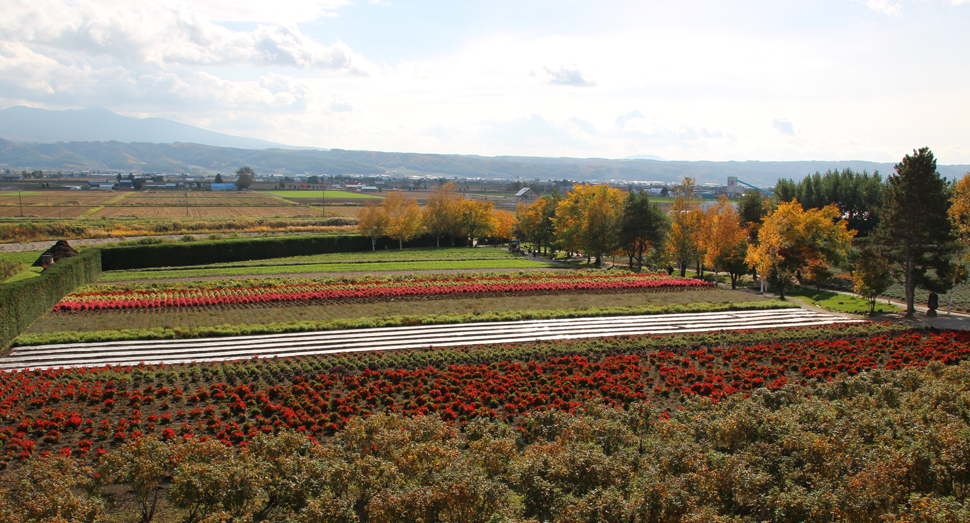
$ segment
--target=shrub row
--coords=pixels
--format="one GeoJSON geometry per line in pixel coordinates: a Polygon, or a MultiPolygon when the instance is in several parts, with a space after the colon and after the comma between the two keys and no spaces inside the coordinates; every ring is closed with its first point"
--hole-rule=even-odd
{"type": "MultiPolygon", "coordinates": [[[[202,241],[116,247],[107,247],[102,250],[101,266],[103,271],[212,264],[328,253],[371,251],[371,239],[357,235],[329,236],[306,236],[245,238],[230,240],[202,241]]],[[[431,247],[435,246],[435,238],[424,236],[405,243],[406,248],[431,247]]],[[[398,248],[397,242],[388,238],[383,238],[377,241],[377,250],[398,248]]]]}
{"type": "Polygon", "coordinates": [[[65,296],[78,286],[94,281],[101,272],[101,251],[97,249],[87,249],[79,255],[61,260],[44,271],[41,276],[7,284],[0,286],[0,346],[5,346],[32,323],[38,317],[48,311],[65,296]]]}

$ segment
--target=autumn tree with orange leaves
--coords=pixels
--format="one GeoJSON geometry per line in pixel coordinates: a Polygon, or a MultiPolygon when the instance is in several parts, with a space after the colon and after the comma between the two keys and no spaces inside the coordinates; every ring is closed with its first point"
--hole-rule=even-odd
{"type": "Polygon", "coordinates": [[[798,270],[806,268],[813,262],[822,262],[837,266],[845,261],[855,231],[848,230],[845,221],[840,219],[838,207],[833,204],[820,209],[804,210],[796,199],[791,202],[781,202],[775,210],[766,217],[759,233],[759,240],[757,244],[749,246],[746,259],[748,264],[764,275],[771,276],[776,281],[780,298],[784,299],[785,288],[798,270]]]}
{"type": "MultiPolygon", "coordinates": [[[[740,249],[745,249],[747,245],[746,240],[748,233],[741,225],[738,215],[726,197],[722,196],[718,202],[703,212],[703,224],[699,238],[704,253],[703,258],[704,262],[715,269],[715,287],[720,270],[724,268],[731,258],[744,258],[746,253],[740,249]]],[[[732,273],[732,288],[736,287],[736,278],[732,273]]]]}

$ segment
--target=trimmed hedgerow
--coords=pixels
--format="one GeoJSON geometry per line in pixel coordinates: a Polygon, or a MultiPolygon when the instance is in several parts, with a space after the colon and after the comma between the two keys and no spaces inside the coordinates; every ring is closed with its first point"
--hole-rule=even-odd
{"type": "MultiPolygon", "coordinates": [[[[358,235],[330,236],[304,235],[302,236],[247,238],[229,240],[184,242],[116,247],[106,247],[102,249],[102,270],[107,271],[162,267],[201,265],[328,253],[369,251],[373,248],[370,238],[358,235]]],[[[434,246],[435,240],[430,237],[419,237],[403,245],[409,248],[434,246]]],[[[397,242],[384,237],[377,242],[377,249],[398,248],[397,242]]]]}
{"type": "Polygon", "coordinates": [[[6,284],[0,286],[0,346],[5,346],[28,327],[37,318],[48,311],[65,296],[79,286],[96,280],[101,270],[101,251],[97,249],[89,249],[74,257],[62,259],[44,271],[41,276],[6,284]]]}

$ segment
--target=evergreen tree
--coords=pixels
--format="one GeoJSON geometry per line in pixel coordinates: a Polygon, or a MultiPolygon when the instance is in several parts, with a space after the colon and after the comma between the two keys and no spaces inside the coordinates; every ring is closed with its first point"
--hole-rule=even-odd
{"type": "Polygon", "coordinates": [[[952,259],[957,250],[956,237],[948,213],[950,206],[950,189],[946,181],[936,170],[936,160],[929,148],[924,147],[905,157],[895,167],[896,173],[887,179],[879,225],[875,232],[876,242],[880,244],[892,265],[895,279],[904,285],[906,301],[906,317],[915,315],[914,297],[915,289],[919,287],[934,292],[945,292],[953,284],[946,278],[937,277],[953,272],[952,259]]]}

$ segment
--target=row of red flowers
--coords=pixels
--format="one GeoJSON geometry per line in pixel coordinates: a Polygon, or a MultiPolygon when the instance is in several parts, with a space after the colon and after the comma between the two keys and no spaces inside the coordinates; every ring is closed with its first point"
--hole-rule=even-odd
{"type": "Polygon", "coordinates": [[[73,293],[54,306],[54,311],[71,311],[111,309],[200,306],[359,298],[388,298],[392,297],[442,295],[600,290],[646,290],[700,288],[711,287],[711,283],[690,279],[679,279],[656,275],[588,275],[584,277],[569,277],[563,278],[540,276],[533,278],[524,277],[492,278],[477,280],[458,279],[420,280],[412,283],[395,281],[387,282],[372,282],[364,280],[356,286],[345,282],[230,288],[179,289],[168,291],[110,291],[73,293]]]}
{"type": "MultiPolygon", "coordinates": [[[[970,333],[896,332],[864,338],[706,348],[692,350],[618,354],[602,357],[571,355],[524,362],[502,360],[464,365],[430,366],[349,372],[333,366],[329,372],[293,372],[308,367],[298,359],[186,366],[181,372],[159,370],[151,383],[131,378],[139,369],[60,370],[0,373],[0,460],[22,459],[37,451],[64,449],[75,454],[94,453],[146,432],[169,438],[206,434],[239,445],[257,434],[292,428],[318,438],[333,433],[354,417],[385,411],[412,415],[437,413],[449,422],[463,423],[480,416],[514,421],[517,416],[541,409],[573,410],[591,399],[617,406],[640,400],[668,406],[682,395],[718,398],[762,387],[780,387],[790,381],[825,380],[874,368],[896,369],[936,361],[951,365],[970,358],[970,333]]],[[[635,344],[638,338],[625,338],[602,343],[635,344]]],[[[582,347],[582,341],[557,343],[582,347]]]]}

